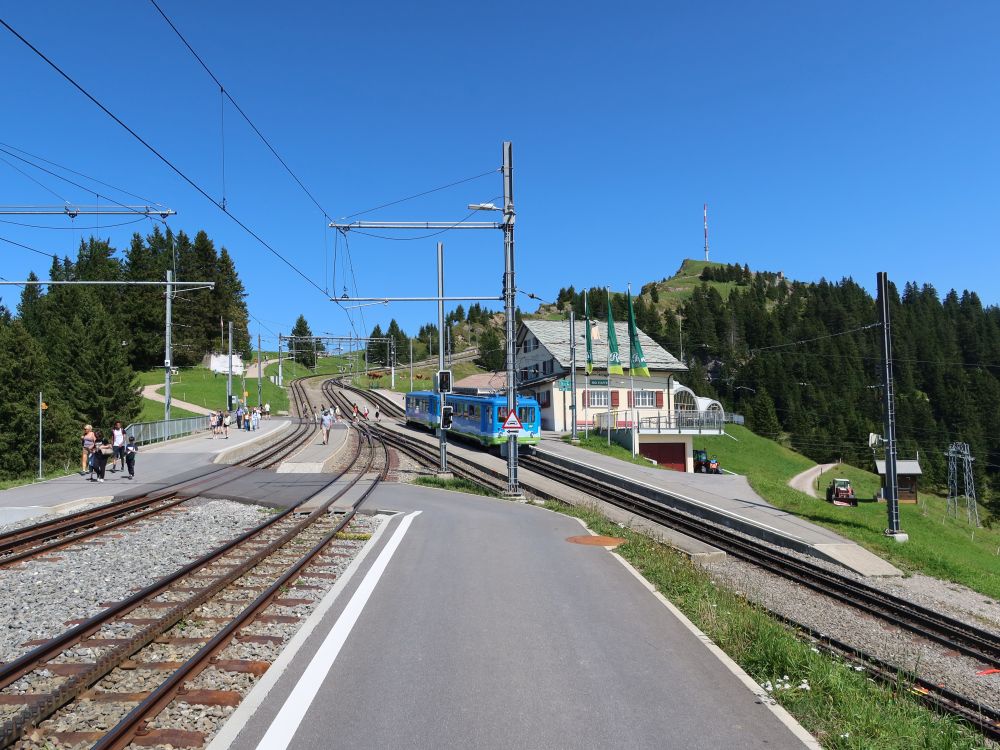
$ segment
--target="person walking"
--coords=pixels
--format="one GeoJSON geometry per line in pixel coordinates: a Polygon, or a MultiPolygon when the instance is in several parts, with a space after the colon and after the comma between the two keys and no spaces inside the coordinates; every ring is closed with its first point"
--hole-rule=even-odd
{"type": "Polygon", "coordinates": [[[321,423],[323,435],[322,445],[327,445],[328,443],[330,430],[332,426],[333,422],[332,416],[328,410],[324,410],[321,423]]]}
{"type": "Polygon", "coordinates": [[[267,421],[270,419],[271,407],[269,402],[264,403],[264,417],[267,421]]]}
{"type": "Polygon", "coordinates": [[[138,448],[135,442],[135,437],[130,435],[128,438],[128,442],[125,448],[125,459],[128,469],[128,478],[134,480],[135,476],[135,459],[138,448]]]}
{"type": "Polygon", "coordinates": [[[375,420],[378,421],[380,420],[380,410],[378,405],[376,403],[375,412],[375,420]]]}
{"type": "Polygon", "coordinates": [[[369,409],[367,405],[366,404],[363,408],[362,416],[366,421],[369,420],[369,409]]]}
{"type": "Polygon", "coordinates": [[[125,468],[125,433],[120,421],[115,420],[112,430],[112,438],[111,442],[113,450],[111,473],[117,472],[120,459],[120,468],[123,472],[125,468]]]}
{"type": "Polygon", "coordinates": [[[229,435],[229,429],[231,422],[231,416],[227,411],[223,418],[223,431],[224,439],[228,439],[229,435]]]}
{"type": "Polygon", "coordinates": [[[334,410],[335,423],[336,421],[338,424],[341,418],[341,411],[339,405],[335,405],[334,410]]]}
{"type": "Polygon", "coordinates": [[[81,465],[80,475],[85,477],[88,473],[92,463],[91,458],[94,447],[96,443],[96,437],[92,425],[88,424],[83,426],[82,442],[81,465]]]}
{"type": "Polygon", "coordinates": [[[353,419],[356,422],[358,419],[358,414],[359,412],[358,407],[356,403],[353,403],[352,413],[353,419]]]}
{"type": "Polygon", "coordinates": [[[105,471],[108,460],[113,454],[113,448],[109,439],[105,438],[100,432],[96,433],[97,439],[97,443],[93,454],[94,458],[94,471],[97,476],[96,482],[103,483],[105,480],[105,471]]]}

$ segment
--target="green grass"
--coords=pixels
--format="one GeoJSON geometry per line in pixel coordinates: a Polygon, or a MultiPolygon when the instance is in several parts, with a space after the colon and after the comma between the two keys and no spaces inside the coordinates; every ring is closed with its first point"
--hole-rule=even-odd
{"type": "Polygon", "coordinates": [[[478,484],[462,478],[445,479],[434,476],[422,476],[417,478],[412,482],[418,485],[479,495],[493,497],[500,497],[499,493],[478,484]]]}
{"type": "MultiPolygon", "coordinates": [[[[945,499],[921,492],[919,505],[899,505],[901,528],[909,534],[909,542],[900,544],[882,534],[887,524],[886,505],[863,501],[856,507],[835,506],[822,499],[812,498],[787,486],[787,480],[815,463],[805,457],[738,426],[731,425],[726,428],[738,441],[725,436],[695,439],[694,448],[706,448],[711,455],[717,455],[723,468],[746,475],[752,487],[775,506],[832,530],[888,560],[905,572],[918,572],[962,584],[996,599],[1000,599],[1000,529],[972,528],[966,523],[964,513],[955,518],[947,517],[945,499]]],[[[878,482],[873,474],[843,465],[832,473],[857,481],[856,490],[859,498],[871,497],[878,482]]]]}
{"type": "Polygon", "coordinates": [[[79,455],[77,455],[76,461],[71,464],[67,462],[67,466],[63,468],[46,470],[43,471],[43,480],[38,480],[37,475],[37,465],[35,475],[13,479],[0,481],[0,491],[26,485],[29,485],[41,481],[77,474],[79,470],[79,455]]]}
{"type": "MultiPolygon", "coordinates": [[[[603,455],[615,458],[649,468],[660,468],[666,470],[671,470],[666,467],[660,466],[640,457],[633,457],[630,451],[613,441],[608,445],[606,435],[578,433],[579,445],[584,448],[603,455]]],[[[571,443],[571,436],[567,435],[562,438],[563,442],[571,443]]]]}
{"type": "MultiPolygon", "coordinates": [[[[220,374],[216,374],[205,368],[198,367],[182,370],[172,380],[172,398],[212,409],[223,409],[226,405],[227,376],[220,374]]],[[[273,412],[288,409],[287,397],[282,390],[265,378],[262,382],[262,395],[264,403],[271,402],[273,412]]],[[[257,405],[257,378],[245,379],[245,386],[242,378],[233,377],[233,395],[240,399],[244,390],[249,392],[248,402],[252,405],[257,405]]],[[[152,382],[162,382],[162,370],[158,370],[159,379],[152,382]]],[[[140,373],[140,377],[151,377],[151,373],[140,373]]],[[[156,391],[162,394],[164,388],[160,388],[156,391]]],[[[161,411],[158,418],[162,419],[162,404],[161,411]]]]}
{"type": "MultiPolygon", "coordinates": [[[[142,405],[142,409],[138,417],[133,421],[140,422],[151,422],[164,420],[164,404],[151,399],[143,398],[142,405]]],[[[200,416],[192,412],[180,408],[176,406],[171,406],[171,418],[173,419],[200,416]]]]}
{"type": "Polygon", "coordinates": [[[774,682],[787,674],[793,687],[807,680],[810,690],[775,690],[774,697],[828,749],[907,750],[918,748],[947,750],[983,747],[982,737],[955,720],[939,716],[923,707],[904,689],[884,688],[835,658],[814,651],[808,643],[799,640],[788,628],[739,595],[713,585],[710,574],[677,553],[639,533],[609,521],[594,510],[549,502],[545,507],[583,519],[595,533],[627,539],[616,551],[637,568],[646,578],[759,683],[774,682]]]}
{"type": "MultiPolygon", "coordinates": [[[[396,368],[396,385],[394,389],[390,388],[391,379],[389,370],[383,367],[377,371],[384,375],[380,378],[367,378],[363,375],[355,377],[355,385],[360,388],[372,387],[405,393],[411,390],[408,366],[403,365],[396,368]]],[[[432,388],[434,375],[438,372],[436,366],[429,368],[414,368],[413,390],[428,390],[432,388]]],[[[457,362],[451,367],[454,383],[470,375],[486,372],[470,362],[457,362]]]]}

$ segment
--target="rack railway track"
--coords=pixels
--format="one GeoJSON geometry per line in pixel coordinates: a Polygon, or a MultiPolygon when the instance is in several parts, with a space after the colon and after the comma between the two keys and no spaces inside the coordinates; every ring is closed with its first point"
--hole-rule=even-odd
{"type": "MultiPolygon", "coordinates": [[[[149,728],[149,721],[182,692],[184,684],[208,666],[252,671],[260,666],[223,662],[216,657],[251,621],[280,599],[281,592],[309,566],[315,564],[354,516],[357,509],[388,472],[388,450],[369,431],[362,431],[351,466],[331,480],[330,485],[358,464],[364,467],[332,496],[303,518],[294,505],[182,568],[105,609],[0,668],[0,707],[4,721],[0,729],[0,747],[8,747],[29,733],[35,742],[49,736],[63,743],[96,742],[95,748],[122,748],[142,734],[142,743],[197,744],[197,733],[149,728]],[[38,724],[85,693],[89,701],[109,701],[135,705],[108,733],[87,727],[46,733],[38,724]],[[92,687],[122,666],[166,674],[158,686],[137,694],[92,687]],[[183,619],[212,605],[226,610],[239,609],[232,617],[201,619],[222,620],[214,636],[194,639],[183,637],[183,619]],[[330,513],[333,504],[343,497],[378,463],[382,464],[375,479],[343,515],[330,513]],[[181,664],[156,662],[156,649],[166,643],[196,646],[197,651],[181,664]]],[[[220,696],[184,693],[185,701],[220,700],[220,696]]]]}
{"type": "MultiPolygon", "coordinates": [[[[49,553],[139,521],[166,512],[200,493],[222,486],[235,477],[231,465],[217,468],[199,477],[143,495],[83,510],[14,530],[0,536],[0,567],[4,567],[49,553]]],[[[275,444],[266,446],[234,464],[246,468],[269,468],[281,462],[301,448],[317,429],[312,422],[310,402],[304,388],[298,380],[291,383],[293,400],[300,419],[290,434],[282,436],[275,444]],[[304,419],[303,414],[311,415],[304,419]]]]}

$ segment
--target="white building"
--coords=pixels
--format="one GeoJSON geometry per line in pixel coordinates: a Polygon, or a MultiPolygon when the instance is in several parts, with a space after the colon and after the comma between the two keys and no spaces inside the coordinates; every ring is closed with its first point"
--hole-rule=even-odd
{"type": "MultiPolygon", "coordinates": [[[[651,376],[629,378],[629,340],[627,322],[614,323],[625,375],[608,377],[607,370],[606,322],[590,321],[594,366],[592,375],[588,378],[585,372],[586,356],[585,321],[578,321],[576,327],[576,391],[578,432],[588,429],[606,430],[611,424],[616,441],[636,442],[637,452],[665,465],[681,470],[692,470],[693,436],[701,434],[721,435],[724,418],[723,406],[717,401],[696,395],[691,389],[676,382],[676,374],[688,370],[686,366],[640,330],[638,335],[651,376]]],[[[541,408],[542,430],[569,431],[572,425],[571,351],[569,322],[526,319],[521,324],[516,338],[519,392],[537,399],[541,408]]]]}
{"type": "MultiPolygon", "coordinates": [[[[221,374],[228,374],[229,368],[229,358],[228,354],[211,354],[209,357],[208,367],[211,372],[221,374]]],[[[235,376],[243,376],[245,369],[241,356],[237,354],[232,354],[232,374],[235,376]]]]}

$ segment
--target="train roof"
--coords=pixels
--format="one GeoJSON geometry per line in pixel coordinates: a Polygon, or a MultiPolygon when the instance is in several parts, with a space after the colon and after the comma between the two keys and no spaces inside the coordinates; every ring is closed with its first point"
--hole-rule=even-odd
{"type": "MultiPolygon", "coordinates": [[[[473,399],[484,401],[505,403],[507,398],[505,394],[474,395],[470,394],[459,394],[453,393],[448,395],[448,400],[460,399],[465,400],[473,399]]],[[[533,398],[520,395],[517,396],[517,404],[532,405],[537,405],[537,400],[533,398]]],[[[406,397],[417,396],[428,396],[435,397],[439,395],[435,392],[427,391],[415,391],[405,393],[406,397]]]]}

